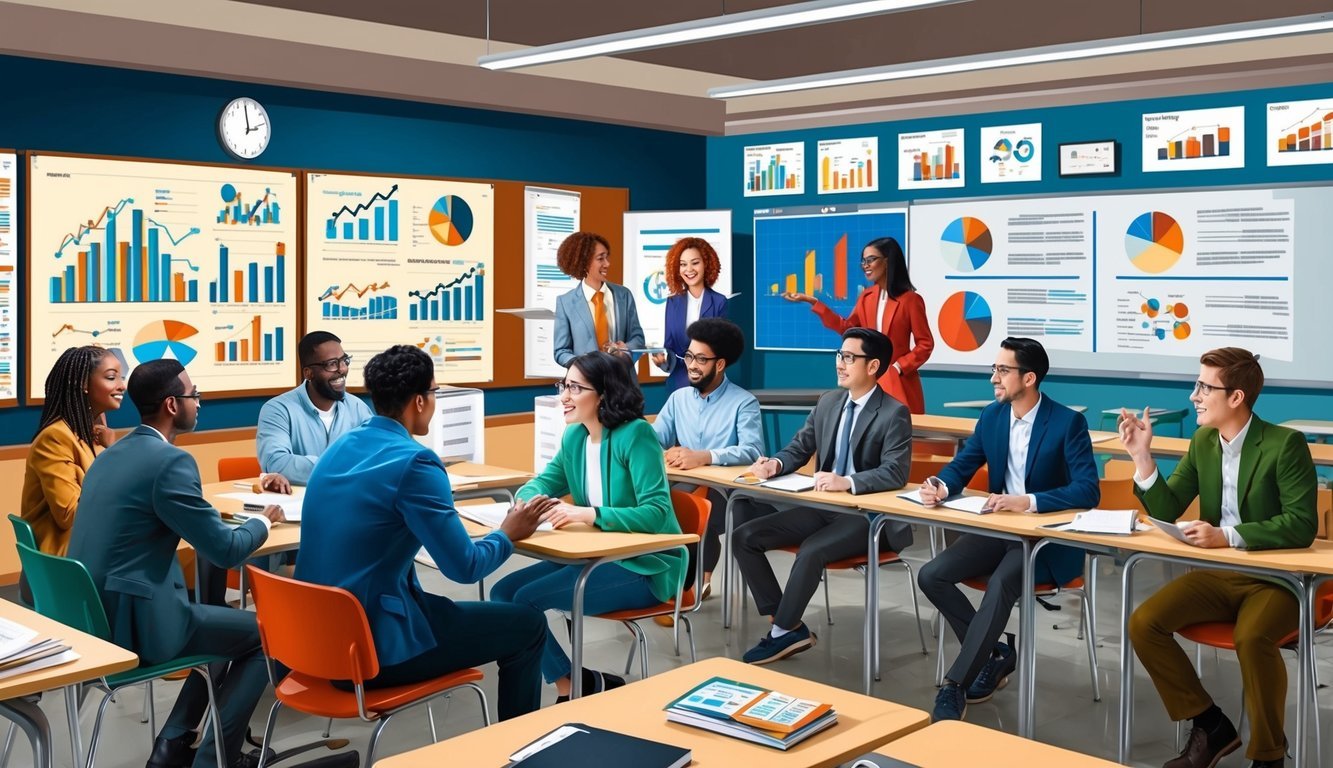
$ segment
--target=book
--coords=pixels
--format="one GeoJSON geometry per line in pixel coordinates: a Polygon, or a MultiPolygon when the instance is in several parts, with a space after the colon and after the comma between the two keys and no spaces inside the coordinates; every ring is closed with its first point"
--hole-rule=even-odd
{"type": "Polygon", "coordinates": [[[60,640],[40,636],[37,631],[12,621],[0,617],[0,680],[77,660],[80,656],[60,640]]]}
{"type": "Polygon", "coordinates": [[[576,723],[561,726],[510,755],[510,766],[525,768],[564,768],[577,765],[629,765],[638,768],[680,768],[692,762],[692,752],[688,749],[576,723]]]}
{"type": "Polygon", "coordinates": [[[799,698],[740,682],[714,676],[666,706],[668,721],[693,726],[778,749],[785,750],[836,723],[836,713],[829,704],[799,698]]]}
{"type": "Polygon", "coordinates": [[[1137,517],[1137,510],[1116,510],[1093,509],[1077,513],[1072,521],[1061,526],[1059,530],[1118,535],[1129,535],[1134,531],[1137,517]]]}

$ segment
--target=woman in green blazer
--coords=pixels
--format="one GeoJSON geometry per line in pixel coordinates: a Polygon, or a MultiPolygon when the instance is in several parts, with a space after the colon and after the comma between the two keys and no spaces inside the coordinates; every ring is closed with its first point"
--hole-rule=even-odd
{"type": "MultiPolygon", "coordinates": [[[[570,495],[574,503],[561,503],[545,517],[557,528],[579,522],[609,531],[648,533],[680,533],[671,502],[662,451],[651,426],[643,418],[644,398],[628,362],[603,352],[591,352],[572,359],[565,379],[557,385],[567,425],[559,452],[541,473],[517,492],[519,500],[541,495],[556,497],[570,495]]],[[[590,615],[652,606],[675,598],[686,568],[680,553],[672,552],[642,556],[613,563],[592,571],[585,588],[584,611],[590,615]]],[[[490,592],[493,600],[530,605],[540,610],[571,610],[574,584],[582,567],[542,562],[501,579],[490,592]]],[[[568,696],[572,669],[569,658],[548,628],[542,663],[544,679],[555,684],[561,701],[568,696]]],[[[583,691],[592,693],[624,685],[623,677],[581,669],[583,691]]]]}

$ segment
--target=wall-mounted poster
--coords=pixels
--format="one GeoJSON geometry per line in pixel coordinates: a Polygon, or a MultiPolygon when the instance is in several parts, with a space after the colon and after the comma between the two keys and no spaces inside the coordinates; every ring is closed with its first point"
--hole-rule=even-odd
{"type": "Polygon", "coordinates": [[[1265,136],[1267,151],[1267,165],[1274,166],[1325,164],[1333,163],[1333,96],[1327,99],[1271,103],[1267,104],[1267,128],[1265,136]]]}
{"type": "Polygon", "coordinates": [[[748,146],[744,148],[743,188],[745,197],[799,194],[805,193],[804,142],[794,142],[781,144],[748,146]]]}
{"type": "Polygon", "coordinates": [[[0,405],[12,405],[16,403],[17,393],[17,352],[19,344],[17,333],[18,308],[17,303],[18,293],[15,286],[17,259],[16,219],[17,215],[16,196],[17,156],[11,152],[0,152],[0,405]]]}
{"type": "Polygon", "coordinates": [[[961,128],[898,134],[898,186],[899,190],[914,189],[956,188],[965,186],[965,139],[964,130],[961,128]]]}
{"type": "Polygon", "coordinates": [[[1245,164],[1245,139],[1244,106],[1152,113],[1142,115],[1142,159],[1144,172],[1162,172],[1243,168],[1245,164]]]}
{"type": "Polygon", "coordinates": [[[980,182],[986,183],[1041,181],[1043,156],[1041,135],[1043,126],[1039,123],[1020,125],[982,127],[980,135],[980,182]]]}
{"type": "Polygon", "coordinates": [[[882,164],[879,156],[878,137],[871,136],[859,138],[824,140],[819,141],[817,147],[818,179],[818,194],[827,194],[875,191],[879,190],[879,172],[882,164]]]}

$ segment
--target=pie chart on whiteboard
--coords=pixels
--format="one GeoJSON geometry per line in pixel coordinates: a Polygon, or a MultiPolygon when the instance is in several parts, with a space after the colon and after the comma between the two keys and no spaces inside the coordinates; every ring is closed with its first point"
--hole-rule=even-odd
{"type": "Polygon", "coordinates": [[[141,363],[161,359],[176,359],[185,367],[194,359],[197,353],[196,349],[183,341],[197,335],[197,329],[186,323],[174,320],[161,320],[150,323],[139,330],[134,339],[132,349],[134,357],[141,363]]]}
{"type": "Polygon", "coordinates": [[[992,329],[993,320],[990,307],[982,296],[970,291],[961,291],[948,296],[939,313],[937,327],[941,338],[950,348],[962,352],[974,351],[984,345],[992,329]]]}
{"type": "Polygon", "coordinates": [[[429,211],[428,218],[428,226],[434,238],[443,245],[454,246],[462,245],[471,235],[474,221],[473,214],[469,205],[462,198],[455,195],[447,195],[438,199],[429,211]]]}

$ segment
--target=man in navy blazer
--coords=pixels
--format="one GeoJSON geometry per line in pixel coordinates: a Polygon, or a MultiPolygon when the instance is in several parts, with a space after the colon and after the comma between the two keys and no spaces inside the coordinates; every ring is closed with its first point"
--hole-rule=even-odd
{"type": "MultiPolygon", "coordinates": [[[[1086,420],[1082,415],[1040,393],[1039,387],[1050,366],[1043,345],[1030,338],[1013,337],[1003,340],[990,376],[996,400],[982,411],[974,433],[951,463],[921,486],[921,499],[928,507],[965,488],[982,465],[989,466],[989,507],[996,510],[1041,513],[1096,506],[1101,496],[1086,420]]],[[[1016,668],[1016,656],[1011,635],[1008,643],[998,642],[1021,590],[1023,557],[1021,544],[977,534],[964,534],[918,572],[918,585],[947,620],[963,646],[947,673],[932,715],[933,720],[962,719],[968,703],[986,702],[1016,668]],[[980,607],[976,609],[956,585],[964,579],[990,576],[980,607]]],[[[1081,573],[1084,555],[1082,549],[1050,545],[1039,554],[1035,567],[1036,583],[1066,584],[1081,573]]]]}
{"type": "MultiPolygon", "coordinates": [[[[67,556],[86,565],[105,607],[113,642],[136,653],[143,665],[154,665],[185,656],[218,655],[232,660],[226,674],[216,674],[225,754],[231,767],[254,766],[258,753],[241,754],[248,721],[268,682],[254,613],[227,607],[190,603],[176,552],[182,537],[194,547],[200,557],[225,569],[238,566],[267,539],[271,521],[283,520],[276,505],[236,527],[223,522],[218,511],[203,498],[198,466],[190,454],[172,444],[177,435],[196,427],[200,396],[180,362],[162,359],[137,366],[128,380],[128,393],[141,414],[142,425],[98,456],[86,475],[67,556]]],[[[154,745],[148,768],[207,768],[216,762],[212,728],[195,757],[194,732],[208,704],[207,688],[198,673],[191,673],[154,745]]]]}

